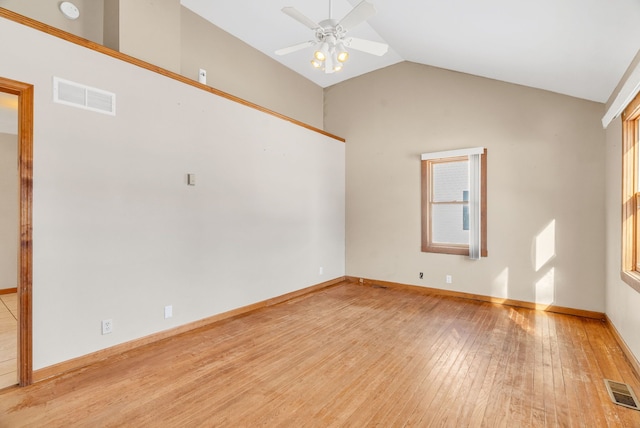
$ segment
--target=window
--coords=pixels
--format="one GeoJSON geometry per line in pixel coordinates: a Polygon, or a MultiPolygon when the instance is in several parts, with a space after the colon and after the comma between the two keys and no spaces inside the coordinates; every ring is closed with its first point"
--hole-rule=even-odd
{"type": "Polygon", "coordinates": [[[475,148],[423,154],[421,164],[422,190],[422,251],[464,255],[468,255],[474,259],[487,256],[486,235],[486,148],[475,148]]]}
{"type": "Polygon", "coordinates": [[[640,132],[639,128],[640,122],[640,94],[625,109],[622,116],[623,124],[623,151],[622,155],[623,163],[623,199],[622,208],[623,212],[622,223],[622,279],[636,290],[640,291],[640,169],[640,155],[639,138],[640,132]]]}

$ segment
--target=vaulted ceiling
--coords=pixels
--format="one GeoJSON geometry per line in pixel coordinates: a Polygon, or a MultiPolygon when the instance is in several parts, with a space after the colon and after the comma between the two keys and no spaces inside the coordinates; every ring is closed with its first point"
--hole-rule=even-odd
{"type": "MultiPolygon", "coordinates": [[[[389,50],[382,58],[353,50],[342,71],[328,75],[310,65],[314,48],[310,47],[284,56],[274,55],[277,49],[313,39],[313,31],[281,12],[282,7],[292,6],[316,23],[329,17],[330,0],[272,0],[264,1],[242,0],[181,0],[182,4],[224,30],[322,87],[327,87],[356,76],[403,61],[409,61],[542,89],[599,102],[606,101],[640,48],[640,0],[370,0],[377,10],[377,14],[351,31],[348,35],[390,44],[389,50]]],[[[332,18],[341,19],[361,0],[331,0],[332,18]]]]}

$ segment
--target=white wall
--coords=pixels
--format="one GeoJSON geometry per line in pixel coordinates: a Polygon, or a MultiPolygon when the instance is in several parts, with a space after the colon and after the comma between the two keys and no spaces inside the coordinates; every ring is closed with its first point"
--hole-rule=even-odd
{"type": "Polygon", "coordinates": [[[346,138],[347,200],[347,275],[458,291],[470,293],[603,312],[605,308],[604,295],[604,134],[600,120],[604,112],[604,105],[544,91],[411,63],[405,62],[346,81],[325,90],[325,128],[346,138]],[[478,146],[488,148],[488,257],[472,262],[467,257],[420,252],[420,153],[478,146]],[[453,284],[445,284],[446,274],[453,275],[453,284]],[[419,272],[424,272],[424,280],[419,279],[419,272]]]}
{"type": "Polygon", "coordinates": [[[5,20],[0,20],[0,40],[14,40],[12,44],[0,44],[0,76],[35,84],[33,259],[33,332],[34,370],[71,358],[344,275],[344,143],[246,107],[5,20]],[[117,94],[117,116],[112,117],[57,104],[51,102],[53,75],[113,92],[117,94]],[[100,319],[113,318],[114,334],[100,335],[100,319]],[[196,173],[197,185],[191,188],[184,183],[186,173],[196,173]],[[163,320],[163,306],[173,304],[174,318],[163,320]]]}
{"type": "Polygon", "coordinates": [[[18,224],[19,219],[18,202],[18,143],[16,134],[9,134],[0,132],[0,289],[17,288],[19,239],[18,224]]]}

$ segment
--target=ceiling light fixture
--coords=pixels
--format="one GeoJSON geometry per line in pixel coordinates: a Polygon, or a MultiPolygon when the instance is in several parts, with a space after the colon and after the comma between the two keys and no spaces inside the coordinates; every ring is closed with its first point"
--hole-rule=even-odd
{"type": "Polygon", "coordinates": [[[329,45],[325,40],[321,45],[319,50],[315,51],[314,56],[318,61],[325,61],[326,59],[329,54],[329,45]]]}
{"type": "Polygon", "coordinates": [[[344,44],[341,42],[339,42],[336,49],[337,53],[337,60],[343,63],[347,61],[349,57],[349,52],[344,48],[344,44]]]}
{"type": "Polygon", "coordinates": [[[379,56],[384,55],[388,49],[388,44],[346,36],[348,31],[365,21],[375,13],[375,7],[367,0],[363,0],[339,21],[331,18],[332,14],[332,4],[329,0],[329,18],[317,23],[307,17],[291,6],[282,9],[283,12],[315,32],[315,39],[300,43],[275,51],[275,55],[284,55],[312,46],[316,46],[311,63],[314,68],[320,69],[327,73],[332,73],[342,70],[344,62],[348,61],[349,53],[345,47],[379,56]]]}

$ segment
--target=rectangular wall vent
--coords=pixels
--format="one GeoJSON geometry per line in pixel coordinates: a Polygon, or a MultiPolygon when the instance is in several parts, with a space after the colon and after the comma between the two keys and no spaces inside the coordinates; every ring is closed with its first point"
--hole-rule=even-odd
{"type": "Polygon", "coordinates": [[[638,401],[630,386],[626,384],[605,379],[605,384],[610,397],[613,402],[619,405],[627,407],[632,409],[639,410],[638,401]]]}
{"type": "Polygon", "coordinates": [[[110,115],[115,115],[115,94],[110,92],[55,77],[54,76],[53,87],[54,102],[110,115]]]}

